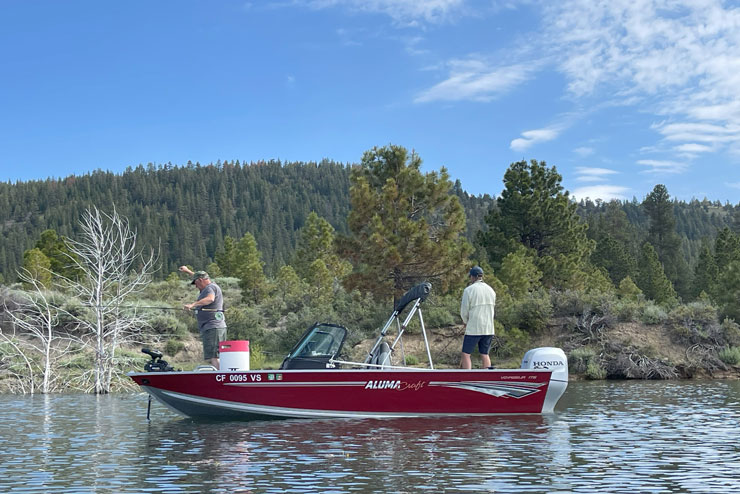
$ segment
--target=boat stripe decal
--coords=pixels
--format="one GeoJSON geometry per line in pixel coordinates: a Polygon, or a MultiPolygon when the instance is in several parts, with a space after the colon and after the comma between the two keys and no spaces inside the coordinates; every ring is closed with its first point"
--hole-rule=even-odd
{"type": "Polygon", "coordinates": [[[521,398],[539,392],[541,387],[545,386],[548,383],[518,383],[494,381],[472,381],[470,382],[429,382],[430,386],[436,386],[457,388],[487,394],[493,396],[505,398],[511,397],[516,398],[521,398]]]}

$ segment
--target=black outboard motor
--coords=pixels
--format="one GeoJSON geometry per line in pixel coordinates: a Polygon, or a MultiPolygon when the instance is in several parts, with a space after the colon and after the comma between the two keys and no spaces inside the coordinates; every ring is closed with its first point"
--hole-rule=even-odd
{"type": "Polygon", "coordinates": [[[141,352],[150,356],[152,360],[146,363],[144,367],[146,372],[170,372],[176,370],[168,364],[168,362],[162,359],[163,355],[161,352],[155,350],[151,350],[147,348],[142,348],[141,352]]]}

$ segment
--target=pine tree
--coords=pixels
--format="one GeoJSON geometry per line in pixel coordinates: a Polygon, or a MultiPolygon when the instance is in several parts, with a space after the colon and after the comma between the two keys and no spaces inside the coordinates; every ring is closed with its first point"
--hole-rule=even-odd
{"type": "Polygon", "coordinates": [[[23,269],[29,278],[37,281],[43,286],[47,288],[51,286],[52,279],[51,262],[49,258],[38,248],[34,248],[25,252],[23,258],[23,269]]]}
{"type": "Polygon", "coordinates": [[[299,233],[299,240],[293,265],[298,275],[307,280],[313,263],[317,260],[322,260],[332,278],[340,281],[351,272],[351,265],[347,262],[340,259],[336,252],[335,241],[335,230],[327,220],[320,218],[316,212],[311,212],[308,216],[305,224],[299,233]]]}
{"type": "Polygon", "coordinates": [[[656,303],[664,305],[673,305],[676,301],[676,293],[670,281],[666,276],[664,272],[655,250],[649,242],[644,242],[641,255],[638,265],[638,274],[637,285],[642,291],[648,299],[654,300],[656,303]]]}
{"type": "Polygon", "coordinates": [[[583,283],[583,273],[589,256],[594,247],[594,242],[586,237],[587,226],[576,213],[576,204],[570,201],[568,192],[563,190],[561,183],[562,178],[554,167],[549,169],[545,163],[532,160],[512,163],[504,176],[505,189],[485,219],[489,230],[478,233],[478,240],[484,247],[494,268],[498,268],[507,254],[515,250],[521,245],[534,250],[537,267],[543,272],[543,284],[560,288],[572,288],[579,283],[583,283]]]}
{"type": "Polygon", "coordinates": [[[523,247],[521,247],[515,251],[508,254],[503,260],[501,268],[497,273],[497,278],[506,285],[511,296],[516,299],[521,299],[534,289],[540,285],[542,274],[534,263],[534,252],[523,247]]]}
{"type": "Polygon", "coordinates": [[[695,268],[692,294],[694,298],[698,297],[703,292],[707,294],[717,294],[717,281],[719,272],[714,254],[708,245],[704,245],[700,253],[698,262],[695,268]]]}
{"type": "Polygon", "coordinates": [[[651,220],[648,235],[648,241],[654,248],[668,278],[682,297],[686,298],[690,296],[689,272],[687,263],[681,252],[681,240],[676,231],[676,218],[674,212],[674,205],[670,201],[668,191],[664,185],[658,183],[642,204],[651,220]]]}
{"type": "Polygon", "coordinates": [[[239,285],[242,290],[242,296],[246,300],[258,303],[262,300],[268,290],[267,281],[264,272],[264,264],[261,259],[261,253],[257,248],[257,244],[254,236],[250,233],[246,233],[238,243],[236,256],[237,260],[236,276],[240,279],[239,285]]]}
{"type": "Polygon", "coordinates": [[[425,174],[420,171],[422,160],[414,153],[409,154],[402,146],[389,145],[381,148],[375,148],[364,153],[361,165],[352,170],[350,194],[351,210],[348,218],[349,236],[342,238],[342,252],[352,261],[355,271],[347,280],[348,287],[369,291],[379,298],[392,295],[397,297],[419,281],[431,281],[442,294],[464,279],[465,263],[472,248],[462,235],[465,227],[465,214],[458,198],[450,193],[452,186],[446,169],[425,174]]]}

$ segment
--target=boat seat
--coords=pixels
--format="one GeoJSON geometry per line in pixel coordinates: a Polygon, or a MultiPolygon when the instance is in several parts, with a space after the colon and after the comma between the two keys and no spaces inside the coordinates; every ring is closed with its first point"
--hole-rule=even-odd
{"type": "Polygon", "coordinates": [[[390,347],[387,342],[382,342],[377,351],[372,363],[377,365],[381,365],[381,367],[375,367],[375,369],[381,370],[390,366],[390,356],[391,352],[390,347]]]}

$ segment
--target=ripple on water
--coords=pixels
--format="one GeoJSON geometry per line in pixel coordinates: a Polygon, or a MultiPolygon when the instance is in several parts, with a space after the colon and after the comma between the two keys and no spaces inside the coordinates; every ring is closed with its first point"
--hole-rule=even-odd
{"type": "Polygon", "coordinates": [[[688,382],[618,382],[572,383],[554,415],[459,419],[343,420],[207,423],[180,419],[155,403],[151,423],[146,422],[146,398],[141,394],[104,396],[72,395],[21,397],[0,395],[0,447],[4,453],[0,468],[0,492],[19,493],[86,492],[161,493],[304,492],[528,492],[728,492],[740,483],[740,448],[737,441],[737,425],[740,421],[740,384],[726,381],[688,382]]]}

